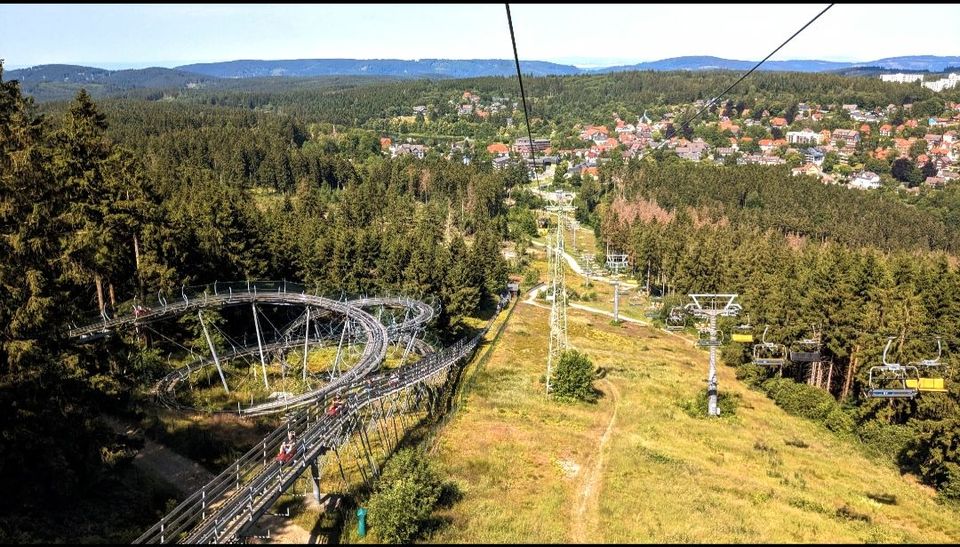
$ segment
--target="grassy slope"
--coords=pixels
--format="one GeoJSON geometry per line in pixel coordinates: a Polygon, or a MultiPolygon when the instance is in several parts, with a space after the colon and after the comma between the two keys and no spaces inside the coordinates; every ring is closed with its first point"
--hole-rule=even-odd
{"type": "Polygon", "coordinates": [[[539,379],[544,371],[548,310],[520,304],[464,407],[443,433],[438,446],[438,462],[463,493],[463,499],[443,514],[451,522],[432,536],[435,542],[561,542],[583,540],[595,542],[862,542],[867,541],[960,542],[958,511],[936,504],[931,490],[900,474],[890,465],[869,460],[854,446],[814,424],[785,414],[760,393],[750,391],[735,380],[733,368],[719,368],[720,390],[741,393],[743,400],[736,416],[713,421],[688,416],[678,405],[705,387],[707,354],[682,339],[638,325],[611,326],[608,319],[572,309],[568,318],[571,343],[610,371],[606,380],[596,383],[606,394],[597,405],[555,404],[545,400],[539,379]],[[598,459],[598,445],[609,425],[607,444],[598,459]],[[598,478],[587,496],[583,492],[591,474],[598,478]],[[805,442],[806,448],[786,444],[786,440],[805,442]]]}

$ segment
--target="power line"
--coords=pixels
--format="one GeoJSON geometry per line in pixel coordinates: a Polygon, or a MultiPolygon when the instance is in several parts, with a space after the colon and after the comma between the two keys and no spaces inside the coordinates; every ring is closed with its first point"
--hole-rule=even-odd
{"type": "MultiPolygon", "coordinates": [[[[831,3],[781,44],[763,59],[755,65],[725,90],[711,100],[695,114],[680,124],[681,129],[698,117],[705,111],[715,104],[727,93],[731,90],[787,44],[815,21],[827,11],[835,5],[831,3]]],[[[676,134],[675,130],[673,134],[669,136],[653,150],[656,150],[663,146],[669,138],[676,134]]]]}
{"type": "Polygon", "coordinates": [[[515,59],[517,74],[519,82],[525,119],[528,135],[529,150],[533,164],[533,169],[535,180],[539,182],[536,172],[536,161],[534,145],[530,124],[527,103],[524,90],[522,77],[512,20],[509,3],[505,3],[506,10],[512,45],[515,59]]]}

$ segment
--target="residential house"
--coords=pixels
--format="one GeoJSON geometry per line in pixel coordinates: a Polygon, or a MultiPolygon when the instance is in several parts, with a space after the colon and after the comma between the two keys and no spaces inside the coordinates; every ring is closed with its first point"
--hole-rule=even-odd
{"type": "Polygon", "coordinates": [[[908,139],[900,138],[894,138],[894,146],[899,156],[901,157],[909,155],[909,150],[912,145],[916,140],[915,136],[908,139]]]}
{"type": "Polygon", "coordinates": [[[817,148],[810,147],[803,151],[804,158],[807,163],[813,164],[819,167],[822,165],[825,157],[825,153],[821,150],[817,148]]]}
{"type": "Polygon", "coordinates": [[[787,127],[788,124],[786,119],[782,117],[775,117],[770,120],[770,125],[773,127],[782,128],[787,127]]]}
{"type": "Polygon", "coordinates": [[[675,151],[680,158],[698,162],[708,148],[708,144],[698,138],[694,141],[689,143],[675,148],[675,151]]]}
{"type": "Polygon", "coordinates": [[[381,148],[381,150],[389,150],[391,147],[392,143],[392,139],[388,137],[383,137],[379,139],[381,148]]]}
{"type": "Polygon", "coordinates": [[[487,146],[487,152],[495,156],[505,156],[510,154],[510,148],[506,144],[500,143],[494,143],[487,146]]]}
{"type": "Polygon", "coordinates": [[[606,152],[614,149],[619,146],[618,140],[613,138],[609,138],[604,141],[596,143],[596,147],[599,152],[606,152]]]}
{"type": "Polygon", "coordinates": [[[856,145],[860,140],[860,136],[859,131],[843,129],[836,129],[832,132],[831,139],[831,144],[838,146],[838,141],[843,141],[847,146],[856,145]]]}
{"type": "Polygon", "coordinates": [[[938,175],[947,182],[955,182],[960,181],[960,173],[953,170],[942,170],[938,175]]]}
{"type": "Polygon", "coordinates": [[[493,168],[498,170],[506,168],[510,164],[512,160],[509,156],[496,156],[492,161],[493,168]]]}
{"type": "Polygon", "coordinates": [[[805,129],[801,131],[788,131],[786,134],[786,141],[790,144],[813,145],[819,145],[821,142],[821,136],[820,134],[809,129],[805,129]]]}
{"type": "Polygon", "coordinates": [[[771,165],[785,164],[786,162],[783,158],[758,154],[748,154],[750,155],[745,155],[738,159],[738,165],[748,164],[771,165]]]}
{"type": "Polygon", "coordinates": [[[816,164],[811,163],[807,163],[799,167],[791,169],[791,174],[794,176],[806,175],[819,177],[823,174],[820,169],[816,164]]]}
{"type": "Polygon", "coordinates": [[[934,134],[926,134],[923,139],[927,142],[928,148],[932,148],[938,145],[942,142],[942,136],[934,134]]]}
{"type": "Polygon", "coordinates": [[[856,174],[851,180],[849,184],[851,188],[868,189],[875,189],[880,187],[880,177],[875,173],[868,171],[863,171],[856,174]]]}
{"type": "Polygon", "coordinates": [[[881,136],[888,137],[892,136],[893,128],[890,124],[884,124],[879,128],[879,132],[881,136]]]}
{"type": "Polygon", "coordinates": [[[740,126],[728,120],[724,121],[721,121],[718,126],[718,130],[721,132],[728,130],[734,135],[739,134],[740,130],[740,126]]]}
{"type": "Polygon", "coordinates": [[[599,126],[587,125],[580,134],[581,140],[592,140],[596,142],[604,141],[608,138],[609,132],[606,126],[599,126]]]}
{"type": "MultiPolygon", "coordinates": [[[[527,155],[531,155],[531,145],[529,139],[526,137],[522,137],[515,140],[512,147],[513,152],[520,154],[527,155]]],[[[550,139],[534,139],[532,149],[535,152],[539,152],[543,151],[550,146],[550,139]]]]}
{"type": "Polygon", "coordinates": [[[426,145],[403,143],[405,144],[396,145],[391,147],[391,153],[393,158],[405,155],[412,155],[418,159],[424,159],[427,149],[426,145]]]}

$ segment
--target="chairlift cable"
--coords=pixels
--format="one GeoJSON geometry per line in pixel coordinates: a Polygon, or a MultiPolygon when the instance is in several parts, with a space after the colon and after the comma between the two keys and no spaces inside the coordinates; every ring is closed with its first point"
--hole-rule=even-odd
{"type": "MultiPolygon", "coordinates": [[[[827,11],[835,5],[831,3],[781,44],[763,59],[755,65],[725,90],[712,99],[695,114],[682,122],[679,126],[681,128],[687,126],[709,108],[715,104],[727,93],[756,70],[766,61],[802,32],[827,11]]],[[[661,148],[672,136],[677,135],[675,130],[672,135],[668,135],[654,150],[655,151],[661,148]]]]}
{"type": "Polygon", "coordinates": [[[535,181],[539,184],[539,180],[536,170],[536,158],[529,117],[527,104],[518,54],[509,3],[505,3],[509,29],[514,55],[524,111],[525,120],[528,136],[529,149],[533,165],[533,169],[535,181]]]}

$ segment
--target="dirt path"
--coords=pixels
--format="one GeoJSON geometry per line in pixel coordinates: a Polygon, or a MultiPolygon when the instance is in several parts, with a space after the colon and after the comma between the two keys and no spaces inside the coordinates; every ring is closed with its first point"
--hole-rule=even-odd
{"type": "Polygon", "coordinates": [[[306,529],[293,522],[290,517],[264,514],[251,529],[252,537],[248,538],[248,542],[252,544],[308,544],[325,543],[325,537],[314,538],[306,529]]]}
{"type": "MultiPolygon", "coordinates": [[[[564,258],[571,269],[581,277],[587,278],[586,275],[576,259],[564,250],[564,258]]],[[[589,279],[593,281],[599,281],[604,283],[613,285],[614,281],[606,276],[595,274],[589,277],[589,279]]],[[[624,287],[636,289],[640,286],[637,282],[624,279],[619,281],[619,284],[624,287]]],[[[542,247],[546,247],[546,244],[536,241],[530,242],[535,246],[542,247]]]]}
{"type": "MultiPolygon", "coordinates": [[[[214,478],[213,474],[199,464],[148,438],[144,438],[144,446],[136,455],[133,460],[133,465],[142,470],[165,480],[177,489],[181,494],[188,495],[200,489],[214,478]]],[[[129,424],[112,417],[101,417],[116,433],[128,436],[137,436],[141,434],[138,427],[129,424]]]]}
{"type": "Polygon", "coordinates": [[[620,398],[619,392],[614,384],[607,379],[602,379],[603,383],[609,390],[613,403],[613,411],[603,434],[600,439],[592,464],[585,474],[579,503],[574,515],[572,536],[574,542],[579,543],[596,542],[597,538],[589,539],[587,535],[588,530],[597,528],[600,495],[602,486],[602,474],[605,457],[605,451],[612,435],[615,425],[620,398]]]}
{"type": "MultiPolygon", "coordinates": [[[[540,283],[529,290],[526,298],[523,302],[527,304],[546,309],[550,309],[552,307],[535,301],[537,292],[546,288],[546,284],[540,283]]],[[[608,311],[603,310],[576,303],[568,303],[568,307],[606,316],[613,318],[613,313],[608,311]]],[[[642,325],[651,326],[649,322],[644,321],[620,315],[619,320],[634,323],[642,325]]]]}

